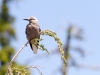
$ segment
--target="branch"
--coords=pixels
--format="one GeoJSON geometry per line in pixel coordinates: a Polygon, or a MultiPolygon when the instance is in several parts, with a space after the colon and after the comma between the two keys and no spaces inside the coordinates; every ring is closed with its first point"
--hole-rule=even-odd
{"type": "Polygon", "coordinates": [[[8,71],[8,75],[12,75],[11,68],[12,64],[14,60],[22,50],[25,46],[28,46],[26,45],[30,42],[27,42],[27,43],[23,45],[20,49],[14,56],[12,59],[9,64],[8,71]]]}
{"type": "MultiPolygon", "coordinates": [[[[42,75],[42,72],[37,68],[42,66],[39,66],[32,65],[30,65],[32,66],[28,66],[24,69],[35,68],[36,68],[40,74],[41,75],[42,75]]],[[[43,68],[44,67],[42,67],[42,68],[43,68]]]]}
{"type": "MultiPolygon", "coordinates": [[[[42,30],[40,34],[41,35],[49,35],[49,36],[54,38],[58,45],[59,50],[61,55],[61,57],[64,61],[65,65],[67,61],[65,60],[64,56],[64,52],[62,47],[62,43],[58,37],[55,32],[53,32],[50,30],[42,30]]],[[[10,62],[8,68],[8,75],[13,75],[12,72],[15,71],[11,69],[12,64],[14,60],[22,50],[25,46],[28,46],[26,45],[30,42],[28,42],[22,46],[20,50],[16,53],[10,62]]],[[[41,39],[34,39],[32,42],[33,44],[38,45],[38,41],[41,41],[41,39]]],[[[46,48],[43,47],[45,46],[41,44],[40,46],[39,44],[40,49],[44,51],[44,50],[48,52],[46,48]]],[[[36,68],[39,72],[41,75],[42,75],[42,74],[38,68],[36,67],[38,66],[29,66],[26,68],[36,68]]],[[[19,75],[20,71],[19,73],[18,70],[21,71],[22,69],[15,68],[15,70],[19,75]]]]}
{"type": "Polygon", "coordinates": [[[42,30],[41,33],[41,35],[47,35],[54,38],[58,45],[59,51],[62,59],[63,59],[65,65],[67,62],[64,56],[64,51],[62,47],[62,43],[56,34],[56,33],[50,30],[42,30]]]}

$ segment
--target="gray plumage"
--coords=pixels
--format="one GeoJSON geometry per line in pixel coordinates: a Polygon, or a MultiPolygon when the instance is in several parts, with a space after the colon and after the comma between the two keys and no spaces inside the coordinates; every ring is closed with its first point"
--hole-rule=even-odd
{"type": "MultiPolygon", "coordinates": [[[[27,19],[23,19],[29,21],[29,23],[26,27],[26,35],[27,39],[29,42],[30,46],[34,53],[35,55],[37,53],[38,45],[39,44],[36,45],[32,44],[31,41],[36,38],[40,38],[40,34],[41,30],[38,24],[37,18],[35,17],[30,17],[27,19]]],[[[38,40],[38,42],[39,42],[39,41],[38,40]]]]}

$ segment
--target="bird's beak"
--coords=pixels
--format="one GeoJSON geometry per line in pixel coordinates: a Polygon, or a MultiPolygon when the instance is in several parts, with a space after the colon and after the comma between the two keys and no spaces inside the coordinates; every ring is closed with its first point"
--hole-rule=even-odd
{"type": "Polygon", "coordinates": [[[29,19],[22,19],[25,20],[29,21],[29,19]]]}

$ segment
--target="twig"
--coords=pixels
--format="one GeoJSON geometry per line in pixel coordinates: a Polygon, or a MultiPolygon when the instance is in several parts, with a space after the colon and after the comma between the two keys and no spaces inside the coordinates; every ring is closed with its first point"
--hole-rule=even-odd
{"type": "MultiPolygon", "coordinates": [[[[41,75],[42,75],[42,72],[37,68],[42,66],[39,66],[32,65],[30,65],[32,66],[28,66],[24,69],[31,68],[36,68],[40,74],[41,75]]],[[[43,68],[44,67],[42,67],[42,68],[43,68]]]]}
{"type": "Polygon", "coordinates": [[[26,45],[30,42],[27,41],[27,43],[23,45],[20,49],[14,56],[10,62],[9,64],[8,71],[8,75],[12,75],[11,72],[11,67],[14,60],[22,50],[25,46],[28,46],[26,45]]]}

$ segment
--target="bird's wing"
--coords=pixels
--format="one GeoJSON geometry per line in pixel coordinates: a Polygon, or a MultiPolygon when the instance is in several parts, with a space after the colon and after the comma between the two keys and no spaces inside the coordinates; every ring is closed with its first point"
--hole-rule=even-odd
{"type": "Polygon", "coordinates": [[[27,36],[27,32],[28,26],[27,24],[25,33],[27,36]]]}

